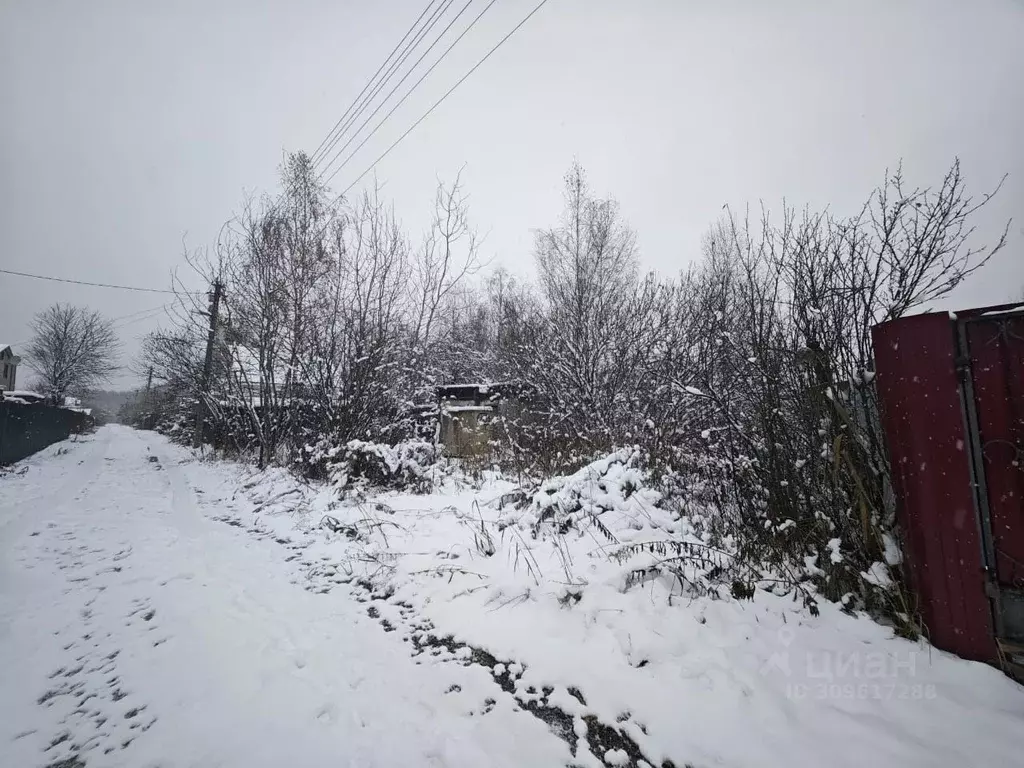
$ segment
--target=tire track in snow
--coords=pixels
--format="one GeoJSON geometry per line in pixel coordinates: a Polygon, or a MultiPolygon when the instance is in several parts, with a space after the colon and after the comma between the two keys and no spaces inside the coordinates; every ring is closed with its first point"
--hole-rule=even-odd
{"type": "MultiPolygon", "coordinates": [[[[657,763],[648,757],[626,728],[633,727],[646,734],[644,726],[632,722],[629,713],[624,713],[614,726],[602,722],[594,714],[574,715],[553,701],[554,688],[546,686],[539,690],[531,686],[523,687],[520,679],[527,666],[515,660],[500,660],[486,650],[458,640],[452,635],[435,634],[436,628],[430,621],[416,615],[413,605],[392,599],[393,593],[378,590],[368,581],[357,579],[348,585],[360,591],[355,598],[358,602],[376,603],[368,608],[368,615],[377,619],[385,632],[393,632],[397,629],[388,617],[381,617],[378,605],[387,605],[399,608],[396,620],[404,631],[403,640],[412,644],[412,658],[428,656],[441,663],[453,663],[465,666],[475,665],[488,670],[501,691],[514,699],[522,709],[546,723],[554,733],[568,743],[574,756],[581,758],[590,757],[605,767],[628,766],[639,768],[653,768],[657,763]]],[[[568,688],[565,692],[585,708],[586,700],[579,688],[568,688]]],[[[660,763],[660,768],[677,768],[673,761],[666,759],[660,763]]],[[[494,700],[488,699],[485,706],[493,706],[494,700]]]]}
{"type": "MultiPolygon", "coordinates": [[[[201,535],[205,519],[199,509],[194,492],[178,461],[165,450],[158,448],[152,452],[163,470],[171,491],[171,507],[175,528],[188,537],[194,538],[201,535]]],[[[143,441],[140,436],[136,435],[141,445],[143,441]]]]}

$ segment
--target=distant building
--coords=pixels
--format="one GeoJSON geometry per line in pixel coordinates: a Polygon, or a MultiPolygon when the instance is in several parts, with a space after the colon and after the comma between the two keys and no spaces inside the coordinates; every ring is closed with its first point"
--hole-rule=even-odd
{"type": "Polygon", "coordinates": [[[493,442],[501,439],[501,434],[493,428],[500,418],[518,412],[523,394],[520,387],[510,383],[474,383],[445,385],[437,387],[436,393],[438,401],[438,438],[446,454],[453,457],[485,456],[490,453],[493,442]]]}
{"type": "Polygon", "coordinates": [[[64,397],[63,407],[72,410],[81,412],[91,416],[93,408],[83,407],[81,398],[73,397],[64,397]]]}
{"type": "Polygon", "coordinates": [[[307,386],[305,382],[293,377],[290,381],[285,372],[287,366],[275,361],[273,365],[273,379],[268,379],[266,366],[260,364],[259,352],[239,344],[230,347],[231,356],[229,373],[231,394],[242,398],[243,403],[259,408],[262,404],[262,395],[264,390],[275,394],[273,399],[279,406],[285,404],[281,399],[286,391],[290,398],[300,399],[306,394],[307,386]]]}
{"type": "Polygon", "coordinates": [[[21,361],[20,357],[14,355],[12,347],[8,344],[0,343],[0,390],[11,391],[16,389],[16,376],[17,368],[21,361]]]}

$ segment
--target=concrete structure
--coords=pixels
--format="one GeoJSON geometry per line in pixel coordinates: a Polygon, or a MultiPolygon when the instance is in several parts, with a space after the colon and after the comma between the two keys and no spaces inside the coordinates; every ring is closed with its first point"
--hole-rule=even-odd
{"type": "Polygon", "coordinates": [[[473,457],[484,456],[490,453],[492,441],[500,439],[500,435],[494,433],[494,424],[501,417],[509,415],[510,410],[517,411],[521,393],[515,386],[507,383],[446,384],[437,388],[439,429],[438,437],[446,455],[454,457],[473,457]]]}

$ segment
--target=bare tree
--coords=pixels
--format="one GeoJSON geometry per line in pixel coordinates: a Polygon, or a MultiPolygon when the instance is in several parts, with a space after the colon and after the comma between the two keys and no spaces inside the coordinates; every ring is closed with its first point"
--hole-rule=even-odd
{"type": "Polygon", "coordinates": [[[344,440],[382,434],[397,417],[401,381],[400,370],[404,356],[406,315],[404,300],[410,271],[408,243],[398,224],[392,209],[380,200],[377,189],[366,193],[334,221],[329,233],[331,254],[334,260],[333,269],[318,282],[317,321],[312,325],[311,350],[305,372],[319,399],[327,431],[332,439],[344,440]]]}
{"type": "Polygon", "coordinates": [[[33,321],[33,336],[27,350],[27,364],[37,375],[38,386],[58,399],[70,394],[79,394],[107,380],[117,369],[116,361],[119,345],[111,321],[92,310],[68,305],[56,304],[36,315],[33,321]]]}
{"type": "MultiPolygon", "coordinates": [[[[351,203],[335,199],[317,179],[308,156],[291,154],[282,165],[280,198],[251,198],[221,232],[213,262],[202,251],[185,255],[190,266],[206,282],[223,286],[212,385],[201,393],[192,368],[171,387],[184,399],[202,398],[216,444],[258,454],[259,465],[305,461],[310,446],[353,439],[399,439],[415,431],[415,415],[433,400],[431,385],[450,370],[454,337],[468,308],[464,283],[478,268],[479,241],[469,223],[461,181],[438,185],[432,222],[421,248],[413,250],[392,209],[374,188],[351,203]]],[[[193,361],[196,349],[205,346],[206,310],[199,295],[182,289],[172,315],[176,328],[151,338],[143,368],[168,385],[168,361],[178,351],[193,361]]]]}
{"type": "Polygon", "coordinates": [[[479,269],[479,243],[477,234],[469,222],[466,196],[463,190],[460,173],[449,187],[439,181],[435,194],[434,216],[429,230],[412,264],[411,299],[414,309],[412,345],[426,347],[433,339],[434,326],[438,313],[465,279],[479,269]]]}
{"type": "Polygon", "coordinates": [[[597,198],[591,193],[581,166],[576,162],[565,176],[564,209],[558,226],[536,232],[534,251],[544,303],[544,316],[533,329],[531,342],[523,351],[532,368],[528,377],[544,391],[553,413],[558,413],[573,436],[589,438],[598,433],[610,437],[617,413],[627,396],[621,389],[629,358],[621,355],[641,304],[650,307],[651,294],[642,297],[643,292],[657,293],[653,284],[638,282],[638,258],[634,233],[622,220],[615,200],[597,198]]]}
{"type": "Polygon", "coordinates": [[[765,211],[757,223],[729,215],[712,229],[705,241],[704,264],[691,276],[693,314],[681,366],[665,378],[671,383],[689,375],[694,391],[688,416],[700,432],[681,435],[668,455],[673,467],[684,474],[719,467],[707,487],[717,488],[717,507],[735,516],[729,523],[746,557],[800,573],[806,556],[819,563],[820,594],[835,599],[845,594],[858,595],[864,606],[888,613],[904,631],[913,632],[914,613],[901,589],[875,590],[859,575],[882,558],[896,532],[889,468],[873,385],[872,325],[900,317],[943,297],[1005,245],[1005,229],[988,248],[973,243],[973,214],[993,196],[970,197],[956,162],[935,189],[906,186],[899,171],[888,175],[860,211],[851,217],[785,208],[780,219],[771,219],[765,211]],[[820,557],[830,546],[841,549],[842,558],[820,557]]]}

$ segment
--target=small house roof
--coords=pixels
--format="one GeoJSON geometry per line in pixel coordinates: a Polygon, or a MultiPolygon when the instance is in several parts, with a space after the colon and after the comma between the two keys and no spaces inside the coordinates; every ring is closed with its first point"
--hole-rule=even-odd
{"type": "Polygon", "coordinates": [[[486,405],[461,405],[459,406],[445,405],[442,408],[442,413],[449,414],[474,412],[479,413],[494,413],[494,407],[486,405]]]}
{"type": "Polygon", "coordinates": [[[489,400],[497,400],[509,396],[515,390],[516,386],[513,382],[496,382],[492,383],[462,383],[442,385],[437,386],[436,392],[439,399],[452,400],[461,400],[474,401],[478,403],[489,400]]]}
{"type": "Polygon", "coordinates": [[[7,401],[12,401],[23,404],[31,404],[42,403],[47,400],[46,396],[36,392],[21,390],[0,390],[0,399],[7,401]]]}
{"type": "Polygon", "coordinates": [[[435,388],[437,399],[444,401],[459,401],[476,405],[493,404],[510,398],[515,399],[528,399],[531,395],[531,387],[515,380],[489,383],[465,383],[440,385],[435,388]]]}
{"type": "Polygon", "coordinates": [[[5,392],[6,395],[14,397],[46,399],[46,395],[38,392],[27,390],[11,390],[5,392]]]}

